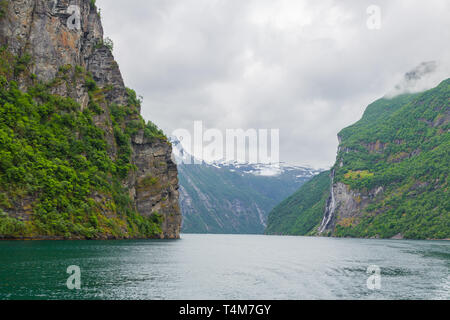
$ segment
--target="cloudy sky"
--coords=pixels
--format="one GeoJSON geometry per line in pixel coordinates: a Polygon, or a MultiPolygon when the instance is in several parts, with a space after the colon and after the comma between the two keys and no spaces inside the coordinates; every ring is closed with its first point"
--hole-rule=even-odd
{"type": "Polygon", "coordinates": [[[414,79],[415,86],[421,89],[433,86],[450,75],[450,0],[370,0],[320,0],[96,0],[102,12],[105,34],[115,42],[114,54],[120,65],[126,84],[144,97],[143,117],[154,122],[168,134],[179,128],[193,130],[193,121],[202,120],[206,128],[231,129],[263,129],[280,128],[280,159],[285,162],[323,168],[331,166],[335,159],[338,142],[336,136],[341,129],[359,120],[367,105],[390,92],[401,82],[404,88],[412,89],[403,79],[405,74],[424,62],[435,61],[431,68],[419,66],[419,71],[425,74],[421,80],[414,79]],[[380,29],[369,29],[377,26],[374,11],[366,11],[373,4],[381,9],[380,29]]]}

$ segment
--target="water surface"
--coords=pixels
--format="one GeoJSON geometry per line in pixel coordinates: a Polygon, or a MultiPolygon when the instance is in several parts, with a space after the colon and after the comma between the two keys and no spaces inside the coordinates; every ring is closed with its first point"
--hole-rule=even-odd
{"type": "Polygon", "coordinates": [[[450,242],[374,240],[230,235],[186,235],[180,241],[25,241],[0,241],[0,299],[226,299],[408,299],[450,299],[450,242]],[[69,290],[66,285],[67,267],[77,265],[81,270],[81,290],[69,290]],[[372,265],[380,266],[381,272],[381,290],[369,290],[367,286],[367,268],[372,265]]]}

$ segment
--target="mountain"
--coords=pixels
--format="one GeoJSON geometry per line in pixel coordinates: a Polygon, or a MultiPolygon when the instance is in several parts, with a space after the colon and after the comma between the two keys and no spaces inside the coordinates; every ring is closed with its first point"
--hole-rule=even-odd
{"type": "Polygon", "coordinates": [[[276,165],[231,163],[208,163],[200,160],[200,164],[185,164],[180,160],[180,155],[186,155],[179,142],[174,141],[174,149],[178,164],[180,188],[180,202],[183,219],[182,231],[186,233],[254,234],[262,234],[266,228],[268,214],[273,207],[318,173],[318,171],[310,168],[295,166],[289,166],[285,164],[276,165]]]}
{"type": "MultiPolygon", "coordinates": [[[[316,234],[332,236],[347,237],[427,239],[441,239],[450,238],[450,203],[448,177],[450,170],[450,79],[446,79],[436,88],[421,93],[401,95],[393,98],[383,98],[370,105],[361,120],[338,133],[340,142],[336,163],[331,171],[330,193],[325,206],[320,195],[315,193],[316,204],[323,207],[324,213],[320,227],[316,229],[316,234]]],[[[273,221],[276,225],[269,224],[268,230],[283,230],[279,222],[286,210],[282,208],[273,212],[269,221],[273,221]]],[[[301,189],[295,197],[309,198],[313,204],[309,189],[301,189]]],[[[307,230],[290,230],[290,234],[305,235],[307,230]]],[[[297,209],[297,219],[310,212],[297,209]]],[[[311,204],[305,208],[312,208],[311,204]]]]}
{"type": "Polygon", "coordinates": [[[1,0],[0,6],[0,235],[4,238],[94,239],[117,238],[179,238],[181,223],[181,214],[178,203],[178,189],[177,168],[171,157],[172,149],[170,142],[152,122],[146,123],[140,114],[140,100],[134,91],[125,87],[119,67],[112,54],[112,43],[104,38],[99,11],[92,0],[55,1],[40,0],[12,1],[1,0]]]}

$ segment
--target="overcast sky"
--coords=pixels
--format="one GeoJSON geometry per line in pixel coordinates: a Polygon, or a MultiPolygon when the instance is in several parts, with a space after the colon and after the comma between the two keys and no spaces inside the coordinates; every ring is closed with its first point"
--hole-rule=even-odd
{"type": "Polygon", "coordinates": [[[338,142],[336,136],[341,129],[359,120],[368,104],[392,91],[394,87],[403,81],[404,74],[424,62],[435,61],[436,65],[416,84],[422,89],[436,85],[450,75],[450,0],[344,1],[320,0],[96,0],[101,9],[105,34],[115,42],[114,54],[119,64],[127,86],[131,87],[144,97],[142,112],[145,118],[154,122],[168,134],[179,128],[193,130],[193,121],[202,120],[207,128],[280,129],[281,161],[321,168],[334,164],[338,142]],[[367,8],[373,4],[381,8],[381,29],[369,30],[367,8]]]}

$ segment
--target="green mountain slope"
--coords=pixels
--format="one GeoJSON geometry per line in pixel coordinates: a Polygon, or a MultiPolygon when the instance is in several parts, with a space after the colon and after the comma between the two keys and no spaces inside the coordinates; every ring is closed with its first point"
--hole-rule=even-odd
{"type": "MultiPolygon", "coordinates": [[[[327,204],[323,206],[324,216],[318,234],[346,237],[360,237],[426,239],[439,239],[450,238],[450,193],[448,189],[448,175],[450,168],[450,78],[432,90],[417,94],[407,94],[390,99],[384,98],[377,101],[368,107],[362,119],[339,133],[340,144],[336,163],[332,170],[331,192],[327,204]]],[[[274,210],[272,221],[280,221],[269,230],[285,230],[280,227],[286,224],[280,218],[287,210],[274,210]]],[[[295,197],[308,197],[309,190],[301,189],[295,197]]],[[[296,215],[301,216],[307,214],[307,210],[299,210],[296,215]]],[[[307,231],[299,233],[294,230],[290,234],[306,234],[307,231]]]]}
{"type": "Polygon", "coordinates": [[[305,235],[313,231],[315,227],[318,227],[322,220],[325,206],[329,195],[331,181],[329,170],[316,176],[304,185],[295,193],[281,203],[270,212],[268,220],[268,225],[266,230],[266,234],[289,235],[305,235]]]}
{"type": "MultiPolygon", "coordinates": [[[[369,197],[366,202],[362,199],[356,214],[348,214],[338,208],[334,214],[335,221],[326,228],[336,235],[341,236],[391,237],[398,235],[408,238],[450,238],[450,200],[448,186],[448,174],[450,170],[450,78],[435,88],[423,93],[396,98],[391,104],[392,108],[387,112],[384,106],[389,104],[389,100],[383,100],[369,108],[361,121],[339,133],[341,144],[335,171],[334,184],[344,184],[353,195],[352,200],[358,200],[358,196],[369,197]]],[[[337,198],[337,203],[344,206],[350,204],[337,198]]]]}

